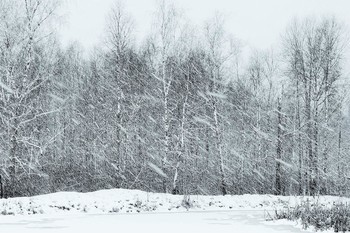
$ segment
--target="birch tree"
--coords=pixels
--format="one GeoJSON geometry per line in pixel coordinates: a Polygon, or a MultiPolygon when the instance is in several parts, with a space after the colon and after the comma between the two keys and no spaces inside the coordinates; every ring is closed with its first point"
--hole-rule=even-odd
{"type": "MultiPolygon", "coordinates": [[[[304,139],[302,140],[305,146],[305,154],[304,163],[306,167],[304,174],[306,178],[306,193],[314,195],[320,192],[320,183],[322,178],[320,175],[321,170],[319,164],[322,158],[320,153],[323,149],[323,159],[327,159],[330,154],[328,154],[328,146],[322,148],[321,142],[325,143],[329,140],[328,136],[321,134],[323,132],[329,135],[329,131],[322,129],[321,125],[326,124],[334,117],[334,112],[339,112],[341,104],[337,98],[338,87],[337,83],[342,75],[341,66],[340,62],[343,56],[344,43],[343,38],[342,31],[339,25],[334,19],[325,18],[319,21],[312,19],[308,19],[302,22],[296,22],[290,27],[285,40],[286,56],[287,63],[289,67],[289,74],[293,81],[293,85],[296,85],[296,92],[297,104],[296,108],[297,118],[297,127],[305,133],[304,139]],[[333,101],[333,107],[332,114],[329,110],[329,103],[333,101]],[[303,104],[301,113],[300,102],[303,104]],[[299,122],[303,119],[303,125],[299,122]],[[303,112],[302,116],[298,115],[303,112]]],[[[303,159],[299,159],[299,168],[301,168],[303,159]]],[[[303,153],[299,151],[299,158],[303,153]]],[[[303,178],[300,173],[299,179],[303,178]]],[[[301,140],[299,135],[299,145],[301,140]]],[[[301,179],[300,184],[304,183],[301,179]]]]}
{"type": "Polygon", "coordinates": [[[228,46],[229,44],[229,39],[224,29],[224,18],[217,13],[213,18],[207,21],[204,30],[205,46],[207,47],[208,59],[208,72],[210,81],[206,93],[208,100],[208,108],[210,116],[212,120],[212,129],[215,141],[215,154],[217,154],[219,175],[219,186],[220,190],[223,195],[227,194],[227,184],[225,166],[225,157],[223,149],[223,123],[221,118],[222,112],[221,105],[222,98],[225,98],[225,86],[228,82],[225,72],[225,68],[229,60],[233,56],[228,46]]]}
{"type": "MultiPolygon", "coordinates": [[[[171,115],[170,98],[171,90],[174,80],[174,74],[172,66],[172,60],[176,54],[178,42],[181,32],[181,27],[179,19],[180,14],[178,9],[173,4],[164,0],[159,2],[159,3],[155,18],[156,21],[154,26],[156,35],[154,39],[157,54],[155,62],[156,72],[152,75],[159,81],[160,87],[160,97],[162,105],[162,112],[161,116],[162,124],[162,138],[161,140],[163,149],[161,163],[161,169],[165,172],[170,168],[170,154],[173,149],[171,145],[171,131],[170,133],[171,115]]],[[[162,185],[163,192],[168,192],[168,178],[163,176],[162,185]]]]}

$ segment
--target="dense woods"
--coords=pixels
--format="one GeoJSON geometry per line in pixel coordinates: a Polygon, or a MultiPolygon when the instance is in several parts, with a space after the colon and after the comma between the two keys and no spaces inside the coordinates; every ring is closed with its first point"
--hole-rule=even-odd
{"type": "Polygon", "coordinates": [[[0,197],[24,196],[59,191],[90,191],[108,188],[122,188],[182,194],[222,194],[267,193],[281,195],[314,195],[325,194],[348,195],[350,186],[348,179],[349,161],[350,119],[348,113],[348,80],[345,72],[349,62],[345,58],[348,40],[345,26],[332,17],[307,18],[292,21],[282,33],[281,48],[277,50],[257,50],[243,55],[240,41],[225,31],[225,19],[217,13],[202,25],[194,26],[187,22],[182,12],[169,2],[161,1],[155,11],[155,22],[148,36],[140,43],[136,43],[133,19],[121,2],[114,5],[109,13],[103,42],[88,54],[76,42],[66,47],[61,46],[54,29],[59,20],[57,14],[58,0],[0,0],[0,197]]]}

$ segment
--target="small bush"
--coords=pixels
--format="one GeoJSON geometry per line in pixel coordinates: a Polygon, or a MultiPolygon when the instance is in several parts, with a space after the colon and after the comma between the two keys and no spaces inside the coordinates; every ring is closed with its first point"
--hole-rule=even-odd
{"type": "Polygon", "coordinates": [[[345,232],[350,231],[350,206],[344,203],[334,204],[330,207],[328,207],[318,204],[312,204],[308,201],[293,208],[287,208],[279,211],[275,211],[275,219],[285,219],[289,220],[294,221],[300,220],[304,230],[311,226],[313,226],[317,232],[317,230],[325,230],[332,229],[336,232],[345,232]]]}
{"type": "Polygon", "coordinates": [[[113,213],[118,213],[120,211],[118,207],[114,207],[108,212],[113,213]]]}
{"type": "Polygon", "coordinates": [[[193,208],[194,204],[193,206],[193,202],[190,198],[190,196],[186,195],[185,194],[181,203],[181,207],[182,206],[188,210],[188,209],[193,208]]]}

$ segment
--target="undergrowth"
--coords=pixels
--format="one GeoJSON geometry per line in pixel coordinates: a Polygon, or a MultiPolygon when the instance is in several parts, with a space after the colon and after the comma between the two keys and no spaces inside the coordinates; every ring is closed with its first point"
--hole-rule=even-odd
{"type": "Polygon", "coordinates": [[[309,204],[311,202],[307,201],[303,203],[292,208],[286,208],[282,210],[275,211],[274,219],[285,219],[293,221],[300,221],[304,230],[312,226],[313,226],[316,231],[321,230],[321,231],[326,230],[332,229],[336,232],[350,232],[350,206],[346,203],[335,203],[330,206],[326,206],[318,203],[314,204],[309,204]]]}

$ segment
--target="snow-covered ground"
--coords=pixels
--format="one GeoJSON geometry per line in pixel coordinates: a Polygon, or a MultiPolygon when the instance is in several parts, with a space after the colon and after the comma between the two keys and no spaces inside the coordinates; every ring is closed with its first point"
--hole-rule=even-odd
{"type": "Polygon", "coordinates": [[[304,201],[316,202],[326,205],[330,205],[335,202],[348,202],[348,199],[329,196],[316,198],[304,197],[287,197],[267,195],[207,196],[186,196],[151,193],[135,190],[113,189],[87,193],[63,192],[38,196],[7,199],[0,200],[0,232],[14,232],[22,230],[21,232],[96,232],[96,230],[105,229],[101,232],[117,232],[113,229],[130,229],[126,232],[147,231],[155,228],[154,232],[162,232],[166,231],[177,232],[194,232],[189,229],[202,230],[206,232],[232,232],[236,229],[241,229],[233,232],[280,232],[300,232],[300,227],[295,224],[284,221],[270,222],[265,221],[274,210],[293,206],[304,201]],[[82,231],[83,228],[90,231],[82,231]]]}
{"type": "Polygon", "coordinates": [[[257,210],[250,211],[238,210],[233,211],[217,211],[193,212],[163,213],[103,214],[86,214],[56,215],[10,216],[0,217],[0,231],[6,233],[81,233],[114,233],[118,232],[125,233],[197,233],[217,233],[282,233],[298,233],[305,232],[298,227],[295,223],[281,222],[270,223],[264,221],[264,212],[257,210]]]}
{"type": "Polygon", "coordinates": [[[151,212],[178,212],[190,210],[190,211],[239,210],[271,210],[294,206],[308,199],[312,202],[316,202],[327,205],[338,202],[347,202],[349,199],[331,196],[323,196],[318,198],[304,197],[293,197],[266,195],[204,196],[190,195],[192,196],[186,196],[146,192],[137,190],[112,189],[88,193],[62,192],[31,197],[26,197],[6,199],[0,199],[0,215],[23,215],[42,214],[65,213],[128,213],[151,212]],[[190,206],[186,204],[186,199],[190,206]]]}

